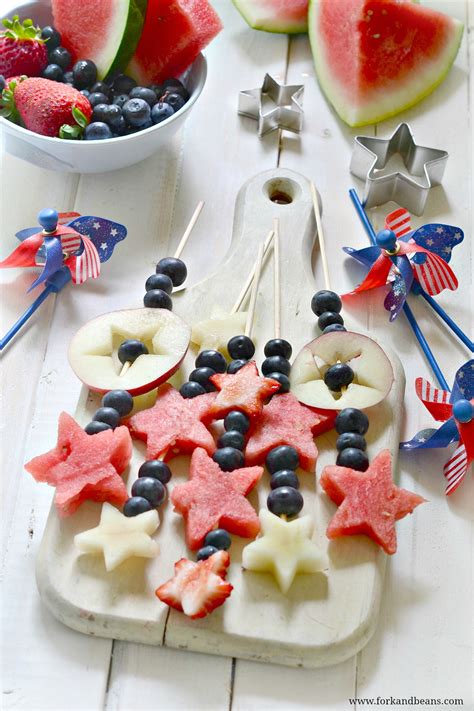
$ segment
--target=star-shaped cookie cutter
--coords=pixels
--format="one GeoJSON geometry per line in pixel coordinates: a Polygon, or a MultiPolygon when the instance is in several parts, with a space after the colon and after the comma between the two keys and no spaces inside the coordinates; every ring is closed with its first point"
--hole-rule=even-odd
{"type": "Polygon", "coordinates": [[[401,123],[390,138],[386,139],[364,136],[355,136],[354,147],[349,171],[357,177],[366,181],[363,201],[365,208],[375,207],[392,200],[416,215],[423,213],[431,187],[441,184],[449,153],[447,151],[416,145],[409,124],[401,123]],[[386,165],[392,156],[398,153],[402,157],[407,173],[397,172],[381,175],[377,175],[386,165]]]}
{"type": "Polygon", "coordinates": [[[242,91],[239,94],[238,114],[258,120],[258,134],[261,138],[268,133],[279,128],[296,133],[300,133],[303,123],[303,113],[302,102],[304,91],[304,85],[286,85],[280,84],[267,73],[261,88],[242,91]]]}

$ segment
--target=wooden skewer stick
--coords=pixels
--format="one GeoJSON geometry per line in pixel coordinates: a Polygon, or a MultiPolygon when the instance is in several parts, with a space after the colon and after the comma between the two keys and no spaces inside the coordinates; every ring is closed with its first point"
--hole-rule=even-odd
{"type": "Polygon", "coordinates": [[[280,278],[280,245],[279,222],[278,218],[274,218],[274,225],[273,249],[274,265],[274,334],[275,338],[281,338],[281,301],[280,278]]]}
{"type": "Polygon", "coordinates": [[[175,258],[179,258],[181,255],[187,242],[196,223],[204,206],[204,201],[200,201],[197,206],[191,219],[183,235],[174,255],[175,258]]]}
{"type": "MultiPolygon", "coordinates": [[[[232,314],[239,311],[245,299],[254,279],[256,270],[256,264],[252,269],[245,284],[231,311],[232,314]]],[[[273,239],[274,234],[272,229],[269,233],[263,245],[264,249],[264,257],[267,252],[270,245],[273,239]]]]}
{"type": "Polygon", "coordinates": [[[318,197],[314,184],[311,182],[311,190],[314,212],[316,221],[317,231],[320,249],[325,285],[326,289],[331,290],[329,272],[326,252],[324,235],[323,231],[318,197]]]}
{"type": "Polygon", "coordinates": [[[245,331],[245,335],[249,337],[251,336],[255,314],[257,297],[258,295],[258,290],[261,274],[264,255],[264,244],[261,244],[258,251],[257,260],[255,266],[255,273],[252,286],[249,309],[247,316],[245,331]]]}
{"type": "Polygon", "coordinates": [[[132,362],[130,361],[126,361],[123,365],[119,375],[119,377],[123,377],[128,371],[132,364],[132,362]]]}

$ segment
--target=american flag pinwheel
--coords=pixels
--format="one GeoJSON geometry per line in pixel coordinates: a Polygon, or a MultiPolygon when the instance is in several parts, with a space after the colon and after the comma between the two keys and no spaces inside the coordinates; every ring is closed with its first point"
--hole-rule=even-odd
{"type": "Polygon", "coordinates": [[[387,215],[385,222],[385,229],[377,234],[377,244],[359,250],[349,247],[344,248],[345,252],[363,264],[371,268],[361,284],[349,293],[356,294],[378,287],[389,285],[390,289],[384,300],[384,306],[390,313],[390,321],[396,319],[403,307],[410,291],[416,282],[425,293],[431,296],[439,294],[445,289],[456,290],[459,282],[449,264],[453,247],[462,242],[464,235],[460,228],[437,223],[427,224],[413,231],[411,227],[411,216],[404,208],[400,208],[387,215]]]}
{"type": "Polygon", "coordinates": [[[464,480],[470,465],[474,460],[474,360],[471,359],[457,371],[451,392],[437,388],[424,378],[417,378],[415,382],[416,394],[436,421],[444,423],[437,429],[431,428],[418,432],[412,440],[400,443],[400,449],[406,451],[436,448],[444,448],[457,441],[457,446],[452,455],[443,468],[447,483],[445,491],[446,495],[452,494],[464,480]]]}

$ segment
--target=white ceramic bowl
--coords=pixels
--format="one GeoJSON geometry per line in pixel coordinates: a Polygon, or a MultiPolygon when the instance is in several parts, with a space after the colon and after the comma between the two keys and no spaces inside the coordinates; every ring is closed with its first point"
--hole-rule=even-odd
{"type": "MultiPolygon", "coordinates": [[[[95,141],[75,141],[43,136],[30,131],[0,117],[0,129],[3,138],[4,148],[10,153],[20,158],[43,168],[66,172],[93,173],[115,170],[140,162],[158,150],[160,146],[165,145],[184,123],[204,87],[207,75],[207,67],[206,58],[201,54],[181,79],[190,93],[190,99],[178,112],[160,124],[131,135],[117,138],[95,141]]],[[[18,13],[21,19],[31,17],[35,23],[41,26],[53,23],[50,4],[47,0],[32,0],[8,9],[8,17],[18,13]]]]}

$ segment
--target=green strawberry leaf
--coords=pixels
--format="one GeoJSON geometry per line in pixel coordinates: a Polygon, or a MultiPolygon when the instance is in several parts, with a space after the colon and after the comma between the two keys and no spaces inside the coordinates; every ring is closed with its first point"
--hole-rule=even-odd
{"type": "Polygon", "coordinates": [[[77,126],[71,126],[67,124],[63,124],[59,131],[59,139],[77,140],[81,138],[83,130],[80,126],[76,125],[77,126]]]}
{"type": "Polygon", "coordinates": [[[3,34],[6,37],[15,40],[33,40],[39,43],[45,43],[41,36],[41,27],[33,25],[33,21],[29,19],[24,20],[22,24],[19,19],[19,15],[15,15],[12,19],[5,18],[2,22],[3,26],[6,28],[3,34]]]}
{"type": "Polygon", "coordinates": [[[79,127],[83,129],[85,129],[89,122],[87,118],[84,114],[78,107],[74,106],[72,109],[72,114],[75,120],[79,127]]]}

